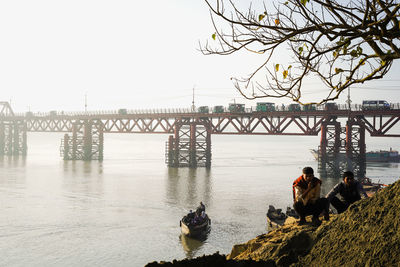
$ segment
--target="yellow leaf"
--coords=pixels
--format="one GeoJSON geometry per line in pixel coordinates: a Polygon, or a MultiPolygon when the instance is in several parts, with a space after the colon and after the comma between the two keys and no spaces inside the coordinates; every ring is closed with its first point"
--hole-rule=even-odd
{"type": "Polygon", "coordinates": [[[265,16],[264,14],[260,14],[258,18],[259,21],[263,20],[265,16]]]}
{"type": "Polygon", "coordinates": [[[283,78],[286,79],[288,75],[288,70],[284,70],[283,73],[283,78]]]}
{"type": "Polygon", "coordinates": [[[279,19],[275,19],[275,24],[278,25],[280,24],[280,20],[279,19]]]}
{"type": "Polygon", "coordinates": [[[335,68],[336,75],[337,74],[344,71],[342,70],[344,69],[339,68],[335,68]]]}
{"type": "Polygon", "coordinates": [[[275,66],[275,70],[278,71],[279,71],[279,64],[276,64],[275,66]]]}
{"type": "Polygon", "coordinates": [[[216,38],[216,34],[214,34],[216,33],[212,34],[212,39],[215,40],[216,38]]]}

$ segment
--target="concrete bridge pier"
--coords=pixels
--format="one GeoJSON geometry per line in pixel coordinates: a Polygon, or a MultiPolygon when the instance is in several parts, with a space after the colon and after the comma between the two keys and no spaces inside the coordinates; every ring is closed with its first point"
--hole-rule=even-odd
{"type": "Polygon", "coordinates": [[[80,120],[74,122],[72,129],[72,136],[65,134],[60,146],[61,154],[64,160],[83,160],[87,161],[92,160],[103,160],[103,144],[104,140],[103,133],[103,123],[99,120],[80,120]]]}
{"type": "Polygon", "coordinates": [[[211,123],[206,119],[184,119],[175,124],[174,135],[170,135],[166,147],[166,162],[169,167],[187,167],[191,168],[204,167],[208,168],[211,167],[211,123]]]}

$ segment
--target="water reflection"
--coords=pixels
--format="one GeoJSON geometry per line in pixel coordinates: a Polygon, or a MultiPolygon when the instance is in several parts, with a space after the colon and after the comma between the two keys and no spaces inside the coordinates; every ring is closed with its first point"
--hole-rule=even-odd
{"type": "Polygon", "coordinates": [[[207,237],[206,235],[203,237],[199,239],[193,239],[182,234],[179,237],[180,240],[184,251],[186,256],[186,258],[190,259],[196,256],[197,251],[199,251],[204,244],[207,237]]]}
{"type": "Polygon", "coordinates": [[[15,155],[13,156],[0,156],[0,167],[25,167],[26,165],[26,156],[19,155],[15,155]]]}
{"type": "Polygon", "coordinates": [[[211,176],[212,174],[210,169],[202,168],[193,169],[183,168],[168,168],[167,173],[168,179],[166,179],[166,198],[168,203],[184,208],[188,211],[189,209],[193,209],[198,206],[199,202],[201,201],[206,204],[206,206],[212,205],[212,181],[211,176]]]}
{"type": "Polygon", "coordinates": [[[68,193],[70,197],[84,196],[97,197],[104,194],[103,172],[102,163],[97,161],[63,161],[63,178],[63,187],[68,193]]]}
{"type": "Polygon", "coordinates": [[[367,163],[367,167],[375,167],[380,168],[378,167],[385,168],[398,168],[400,164],[398,163],[379,162],[375,162],[373,163],[367,163]]]}
{"type": "Polygon", "coordinates": [[[2,185],[14,187],[20,187],[20,186],[24,187],[26,183],[26,156],[17,155],[13,156],[0,156],[0,184],[2,185]]]}
{"type": "Polygon", "coordinates": [[[92,174],[101,175],[103,172],[103,167],[102,162],[96,161],[77,161],[71,160],[73,161],[64,160],[63,163],[63,168],[65,173],[73,172],[71,173],[73,174],[77,174],[94,175],[92,174]]]}

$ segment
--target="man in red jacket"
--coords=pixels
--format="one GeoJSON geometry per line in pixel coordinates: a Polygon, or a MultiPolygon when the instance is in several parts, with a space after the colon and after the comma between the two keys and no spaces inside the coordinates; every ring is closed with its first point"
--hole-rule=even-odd
{"type": "Polygon", "coordinates": [[[318,226],[322,223],[318,218],[322,211],[326,220],[329,220],[328,201],[326,198],[320,198],[320,194],[321,180],[315,177],[314,176],[314,170],[310,167],[306,167],[302,170],[303,174],[293,182],[293,190],[294,208],[297,213],[300,217],[299,225],[306,223],[305,217],[308,215],[313,215],[312,221],[313,225],[318,226]]]}

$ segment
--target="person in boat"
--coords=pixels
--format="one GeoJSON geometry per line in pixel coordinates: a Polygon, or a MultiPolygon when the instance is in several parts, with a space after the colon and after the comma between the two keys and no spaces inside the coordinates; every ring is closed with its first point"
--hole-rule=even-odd
{"type": "Polygon", "coordinates": [[[329,203],[326,198],[320,198],[320,190],[322,181],[314,176],[314,170],[310,167],[305,167],[302,171],[302,175],[296,179],[293,183],[293,189],[294,209],[301,219],[297,222],[300,226],[306,223],[305,217],[308,215],[313,215],[312,220],[312,224],[318,227],[321,223],[319,216],[323,211],[325,220],[329,220],[329,209],[328,211],[329,203]]]}
{"type": "Polygon", "coordinates": [[[202,213],[204,211],[205,213],[205,206],[201,201],[200,204],[198,208],[199,208],[202,213]]]}
{"type": "Polygon", "coordinates": [[[366,193],[363,188],[362,184],[354,179],[354,174],[350,171],[345,171],[342,176],[343,180],[333,187],[333,188],[326,196],[330,204],[336,209],[339,214],[343,212],[353,203],[361,199],[361,195],[365,198],[368,197],[366,193]],[[339,193],[341,199],[335,196],[339,193]]]}

